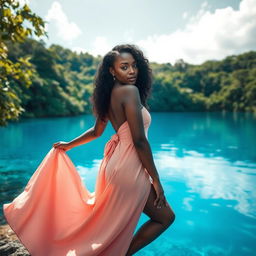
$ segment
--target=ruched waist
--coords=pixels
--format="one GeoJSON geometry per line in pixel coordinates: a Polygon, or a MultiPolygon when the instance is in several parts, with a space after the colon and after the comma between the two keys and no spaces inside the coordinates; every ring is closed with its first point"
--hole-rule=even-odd
{"type": "MultiPolygon", "coordinates": [[[[121,142],[123,143],[121,144],[133,144],[133,141],[132,136],[127,123],[125,123],[122,127],[122,128],[118,130],[118,132],[112,135],[109,141],[107,141],[107,142],[104,149],[104,157],[108,157],[110,158],[118,144],[121,142]]],[[[145,129],[145,133],[147,138],[148,127],[146,125],[145,129]]]]}
{"type": "Polygon", "coordinates": [[[104,150],[104,157],[108,157],[110,158],[114,151],[116,147],[120,140],[120,139],[118,135],[119,134],[116,134],[112,135],[110,140],[106,143],[104,150]]]}

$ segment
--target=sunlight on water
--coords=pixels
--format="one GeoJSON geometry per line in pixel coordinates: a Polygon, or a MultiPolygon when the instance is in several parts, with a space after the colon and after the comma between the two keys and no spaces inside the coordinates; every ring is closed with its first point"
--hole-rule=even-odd
{"type": "MultiPolygon", "coordinates": [[[[232,207],[239,212],[249,217],[256,218],[256,190],[254,189],[256,182],[256,164],[247,165],[240,162],[231,163],[223,158],[219,157],[206,158],[201,154],[192,151],[188,152],[185,152],[186,156],[179,158],[172,156],[165,152],[160,152],[155,154],[156,160],[156,164],[161,171],[163,178],[182,181],[191,189],[187,192],[196,193],[203,199],[224,199],[227,207],[232,207]]],[[[217,202],[214,206],[220,206],[217,202]]]]}
{"type": "MultiPolygon", "coordinates": [[[[216,256],[237,256],[253,255],[256,249],[255,243],[256,239],[256,138],[255,130],[256,124],[256,117],[247,113],[226,114],[216,113],[152,113],[152,122],[148,132],[148,136],[154,158],[164,189],[166,197],[176,215],[175,223],[155,240],[140,251],[135,255],[142,256],[153,256],[158,255],[165,256],[195,256],[199,255],[216,256]]],[[[22,191],[33,173],[51,147],[54,142],[61,140],[68,141],[79,135],[94,124],[93,116],[83,116],[71,118],[39,119],[27,120],[17,124],[11,124],[8,128],[0,128],[0,134],[3,139],[0,154],[0,168],[1,204],[9,202],[22,191]]],[[[104,145],[114,132],[113,128],[109,125],[101,138],[73,149],[67,152],[87,188],[92,192],[94,191],[97,174],[103,155],[104,145]]],[[[135,231],[149,218],[142,213],[135,231]]],[[[2,217],[1,222],[5,223],[2,217]]]]}

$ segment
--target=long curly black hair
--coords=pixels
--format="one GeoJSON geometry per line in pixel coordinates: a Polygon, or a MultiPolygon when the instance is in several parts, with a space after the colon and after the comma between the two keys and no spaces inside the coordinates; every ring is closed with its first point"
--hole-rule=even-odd
{"type": "Polygon", "coordinates": [[[151,93],[152,77],[152,69],[150,68],[148,59],[144,57],[143,53],[136,45],[132,44],[120,44],[112,48],[103,58],[98,67],[94,80],[94,90],[92,95],[91,100],[93,107],[93,114],[97,117],[99,117],[102,121],[106,121],[108,111],[110,103],[110,98],[111,94],[114,84],[114,80],[112,75],[109,70],[110,66],[112,68],[116,58],[119,54],[123,52],[130,53],[133,57],[137,63],[138,70],[138,74],[137,79],[135,85],[138,89],[140,94],[141,103],[147,108],[149,107],[146,101],[151,93]]]}

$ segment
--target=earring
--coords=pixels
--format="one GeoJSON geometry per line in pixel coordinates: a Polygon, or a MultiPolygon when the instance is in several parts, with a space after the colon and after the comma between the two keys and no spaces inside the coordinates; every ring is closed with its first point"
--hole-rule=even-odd
{"type": "Polygon", "coordinates": [[[113,80],[115,80],[115,75],[113,75],[113,80]]]}

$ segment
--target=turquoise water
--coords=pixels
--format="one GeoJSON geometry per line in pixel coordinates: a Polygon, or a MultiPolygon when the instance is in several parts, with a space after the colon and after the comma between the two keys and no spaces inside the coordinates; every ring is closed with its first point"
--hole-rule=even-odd
{"type": "MultiPolygon", "coordinates": [[[[152,121],[148,134],[156,165],[162,181],[166,197],[176,214],[176,221],[154,241],[135,255],[142,256],[152,256],[156,255],[167,256],[185,256],[206,255],[213,256],[230,255],[234,256],[255,255],[256,245],[256,123],[256,116],[248,113],[227,114],[215,113],[151,113],[152,121]]],[[[47,153],[51,148],[53,143],[60,140],[67,141],[78,136],[94,124],[93,116],[88,115],[79,117],[61,118],[33,119],[11,124],[6,128],[0,128],[1,143],[0,158],[0,193],[1,204],[11,201],[22,192],[29,179],[47,153]]],[[[103,156],[104,145],[114,131],[109,123],[102,137],[83,145],[74,148],[67,152],[89,190],[94,191],[95,181],[100,162],[103,156]]],[[[149,218],[142,214],[136,229],[149,218]]],[[[5,223],[1,211],[1,223],[5,223]]]]}

